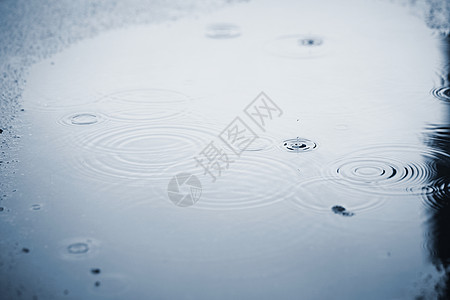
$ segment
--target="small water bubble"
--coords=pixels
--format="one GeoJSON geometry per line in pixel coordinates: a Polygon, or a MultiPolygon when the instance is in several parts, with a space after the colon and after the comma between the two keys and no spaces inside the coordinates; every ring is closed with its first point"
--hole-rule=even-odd
{"type": "Polygon", "coordinates": [[[89,250],[89,245],[86,243],[78,242],[80,243],[75,243],[68,246],[67,248],[69,253],[74,254],[80,254],[87,253],[89,250]]]}

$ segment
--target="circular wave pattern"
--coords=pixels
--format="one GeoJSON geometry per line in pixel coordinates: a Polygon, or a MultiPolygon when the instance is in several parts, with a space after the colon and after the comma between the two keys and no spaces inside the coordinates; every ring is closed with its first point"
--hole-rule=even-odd
{"type": "Polygon", "coordinates": [[[303,209],[319,214],[331,214],[335,213],[336,207],[345,207],[345,211],[351,212],[352,215],[376,209],[382,206],[385,201],[383,198],[377,195],[369,196],[361,192],[349,188],[343,189],[336,189],[336,185],[342,184],[342,179],[329,177],[321,177],[304,181],[297,185],[292,201],[295,204],[303,209]]]}
{"type": "Polygon", "coordinates": [[[217,23],[219,24],[215,24],[209,25],[206,29],[206,35],[208,38],[217,39],[227,39],[239,37],[241,34],[241,30],[237,25],[226,23],[217,23]]]}
{"type": "Polygon", "coordinates": [[[170,90],[158,89],[134,89],[113,93],[103,97],[98,101],[102,111],[107,115],[109,119],[125,122],[145,122],[157,120],[175,119],[181,115],[186,111],[191,100],[188,96],[178,92],[170,90]]]}
{"type": "Polygon", "coordinates": [[[59,250],[61,258],[68,260],[82,260],[90,258],[97,255],[99,252],[99,248],[100,244],[97,240],[89,238],[71,238],[73,239],[68,239],[61,242],[59,246],[59,250]]]}
{"type": "Polygon", "coordinates": [[[60,124],[74,126],[84,126],[97,124],[103,122],[105,119],[103,115],[102,114],[94,113],[74,113],[76,114],[71,114],[62,118],[59,122],[60,124]]]}
{"type": "Polygon", "coordinates": [[[83,174],[98,179],[110,181],[119,178],[133,180],[158,178],[163,170],[170,166],[186,160],[194,162],[193,156],[202,150],[202,146],[207,145],[208,139],[212,139],[214,132],[211,130],[193,126],[157,126],[141,125],[139,126],[114,126],[89,134],[79,141],[82,147],[74,166],[78,170],[83,174]]]}
{"type": "Polygon", "coordinates": [[[319,57],[324,55],[329,52],[329,48],[323,37],[314,35],[306,35],[301,34],[295,35],[282,36],[272,41],[267,44],[266,48],[269,53],[274,55],[288,58],[292,58],[303,59],[319,57]]]}
{"type": "Polygon", "coordinates": [[[295,139],[290,139],[283,141],[282,146],[282,148],[289,152],[294,152],[296,153],[301,152],[305,152],[310,151],[316,148],[317,144],[310,140],[302,138],[297,138],[295,139]]]}
{"type": "Polygon", "coordinates": [[[234,156],[229,156],[230,162],[227,169],[225,164],[219,176],[217,171],[212,170],[212,173],[216,178],[215,182],[208,173],[205,174],[204,169],[200,166],[196,166],[195,163],[184,163],[168,168],[164,173],[166,182],[161,182],[160,187],[161,197],[167,197],[167,184],[173,175],[184,172],[195,173],[202,184],[202,194],[201,199],[191,207],[195,209],[216,210],[229,210],[250,209],[273,204],[277,202],[287,200],[292,194],[292,188],[298,178],[296,170],[288,161],[259,153],[254,152],[251,152],[238,158],[234,156]]]}
{"type": "Polygon", "coordinates": [[[437,98],[444,101],[450,102],[450,87],[439,87],[441,88],[437,88],[433,90],[432,89],[432,94],[437,98]]]}
{"type": "Polygon", "coordinates": [[[435,210],[439,210],[444,208],[448,208],[450,205],[450,179],[440,178],[435,180],[430,184],[428,186],[422,187],[422,194],[424,203],[427,207],[435,210]]]}
{"type": "Polygon", "coordinates": [[[250,152],[254,151],[258,152],[259,151],[268,151],[274,148],[275,143],[272,139],[264,137],[258,137],[258,138],[254,140],[251,144],[244,148],[241,148],[238,146],[239,149],[243,151],[250,151],[250,152]]]}
{"type": "Polygon", "coordinates": [[[390,195],[423,195],[437,192],[442,189],[434,185],[433,182],[436,177],[436,161],[446,164],[450,166],[450,157],[446,154],[439,151],[427,148],[420,148],[402,145],[403,146],[376,146],[369,148],[360,150],[333,163],[328,170],[333,177],[341,179],[340,183],[352,188],[372,193],[376,193],[390,195]]]}

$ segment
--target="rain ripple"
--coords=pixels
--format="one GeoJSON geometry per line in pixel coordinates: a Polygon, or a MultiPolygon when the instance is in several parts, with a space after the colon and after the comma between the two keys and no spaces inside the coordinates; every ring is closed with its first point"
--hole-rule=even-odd
{"type": "Polygon", "coordinates": [[[326,176],[330,176],[341,180],[335,181],[347,187],[363,191],[377,194],[394,195],[423,195],[436,193],[443,188],[435,185],[434,181],[436,173],[436,162],[443,163],[449,165],[450,161],[449,155],[437,150],[425,147],[421,148],[405,145],[393,145],[391,146],[375,146],[368,148],[362,149],[350,154],[343,158],[333,162],[327,170],[326,176]]]}
{"type": "Polygon", "coordinates": [[[78,126],[84,126],[97,124],[103,122],[105,119],[103,115],[98,113],[74,113],[76,114],[72,114],[65,116],[59,120],[59,123],[63,125],[78,126]]]}
{"type": "Polygon", "coordinates": [[[102,97],[98,100],[101,110],[110,119],[122,122],[145,122],[159,120],[174,120],[186,111],[192,99],[185,95],[176,91],[163,89],[133,89],[112,93],[102,97]]]}
{"type": "Polygon", "coordinates": [[[448,102],[450,102],[450,87],[439,87],[441,88],[437,88],[433,90],[432,89],[432,93],[437,99],[442,100],[448,102]]]}
{"type": "Polygon", "coordinates": [[[295,139],[290,139],[283,141],[282,146],[282,148],[289,152],[294,152],[296,153],[301,152],[305,152],[310,151],[316,148],[317,144],[310,140],[304,138],[300,138],[298,137],[295,139]]]}
{"type": "Polygon", "coordinates": [[[343,179],[330,177],[320,177],[307,180],[302,182],[296,187],[294,196],[292,197],[293,203],[305,210],[306,210],[323,215],[333,213],[338,213],[343,215],[344,210],[349,217],[357,213],[370,211],[380,207],[384,204],[385,199],[376,195],[369,196],[359,191],[349,188],[345,188],[341,190],[334,188],[338,185],[342,184],[343,179]],[[342,211],[339,211],[339,208],[346,208],[342,211]]]}
{"type": "Polygon", "coordinates": [[[191,207],[195,209],[218,210],[230,210],[249,209],[269,205],[288,199],[292,196],[293,189],[293,185],[298,178],[297,171],[288,161],[268,155],[262,155],[261,152],[249,152],[248,155],[243,155],[239,158],[230,156],[231,162],[228,168],[223,169],[221,175],[217,177],[215,183],[208,174],[201,173],[204,171],[200,166],[196,167],[193,159],[169,168],[164,172],[167,177],[161,184],[160,192],[167,198],[167,183],[169,178],[179,173],[186,172],[196,173],[202,184],[202,194],[200,200],[191,207]]]}
{"type": "Polygon", "coordinates": [[[59,245],[59,252],[62,259],[67,260],[83,260],[91,258],[99,254],[100,246],[100,242],[94,239],[90,238],[73,238],[67,239],[62,241],[59,245]]]}
{"type": "Polygon", "coordinates": [[[113,182],[117,179],[127,179],[135,181],[140,179],[145,180],[159,177],[164,169],[188,159],[192,159],[195,154],[201,151],[201,148],[217,133],[213,129],[199,124],[194,125],[166,126],[161,125],[155,126],[140,124],[142,125],[111,126],[97,130],[87,135],[83,135],[77,143],[81,148],[72,167],[84,175],[100,180],[113,182]]]}

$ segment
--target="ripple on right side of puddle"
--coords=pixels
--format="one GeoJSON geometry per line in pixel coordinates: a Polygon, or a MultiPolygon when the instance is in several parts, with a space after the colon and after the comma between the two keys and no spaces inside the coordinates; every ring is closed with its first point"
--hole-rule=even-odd
{"type": "Polygon", "coordinates": [[[437,99],[447,102],[450,102],[450,87],[446,86],[448,87],[441,87],[433,89],[431,92],[437,99]]]}
{"type": "Polygon", "coordinates": [[[373,145],[373,146],[360,149],[353,152],[333,162],[326,170],[326,175],[341,180],[335,181],[343,186],[370,193],[392,196],[425,195],[438,192],[439,188],[434,184],[436,173],[436,163],[442,164],[450,166],[450,156],[442,151],[425,146],[421,147],[413,145],[373,145]]]}

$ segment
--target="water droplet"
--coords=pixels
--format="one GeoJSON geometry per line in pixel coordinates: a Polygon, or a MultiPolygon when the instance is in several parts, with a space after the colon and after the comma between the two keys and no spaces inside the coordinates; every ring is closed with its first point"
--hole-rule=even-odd
{"type": "Polygon", "coordinates": [[[316,148],[317,144],[307,139],[297,137],[296,139],[291,139],[283,141],[283,148],[288,151],[291,152],[304,152],[312,150],[316,148]]]}
{"type": "Polygon", "coordinates": [[[217,39],[226,39],[235,38],[241,35],[241,31],[239,27],[233,24],[225,23],[220,23],[216,24],[213,24],[207,27],[206,32],[206,36],[210,38],[217,39]]]}
{"type": "Polygon", "coordinates": [[[67,247],[68,252],[72,254],[80,254],[87,253],[89,250],[89,246],[87,243],[83,243],[79,242],[81,243],[76,243],[72,244],[67,247]]]}

